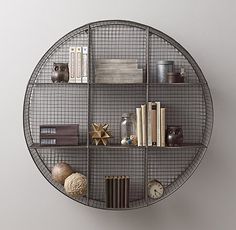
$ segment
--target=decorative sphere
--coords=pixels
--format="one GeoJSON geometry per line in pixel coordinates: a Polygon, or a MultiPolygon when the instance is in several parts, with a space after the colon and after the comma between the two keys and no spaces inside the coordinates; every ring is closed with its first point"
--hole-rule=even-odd
{"type": "Polygon", "coordinates": [[[130,140],[127,140],[127,144],[130,144],[128,145],[132,144],[132,140],[128,139],[130,140]]]}
{"type": "Polygon", "coordinates": [[[136,135],[130,135],[130,139],[132,140],[137,139],[136,135]]]}
{"type": "Polygon", "coordinates": [[[121,142],[122,145],[125,145],[126,143],[126,139],[122,139],[121,142]]]}
{"type": "Polygon", "coordinates": [[[73,197],[78,198],[82,196],[86,195],[87,191],[87,180],[85,176],[79,173],[74,173],[65,179],[65,181],[64,186],[65,190],[68,195],[73,197]]]}
{"type": "Polygon", "coordinates": [[[52,179],[57,182],[63,185],[66,178],[72,174],[73,172],[73,170],[69,164],[62,162],[57,164],[53,167],[52,172],[52,179]]]}

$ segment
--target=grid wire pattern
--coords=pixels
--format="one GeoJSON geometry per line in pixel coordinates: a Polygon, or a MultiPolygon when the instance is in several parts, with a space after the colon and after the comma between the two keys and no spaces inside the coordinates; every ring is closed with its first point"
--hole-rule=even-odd
{"type": "Polygon", "coordinates": [[[86,125],[87,111],[88,104],[87,97],[87,89],[86,84],[82,84],[79,88],[74,84],[64,84],[56,83],[54,84],[36,84],[32,91],[32,95],[30,103],[29,119],[30,121],[31,133],[34,143],[39,143],[39,129],[40,125],[47,124],[79,124],[79,134],[80,132],[79,141],[80,145],[86,145],[87,131],[87,123],[86,125]]]}
{"type": "Polygon", "coordinates": [[[168,42],[162,38],[157,36],[154,34],[150,34],[150,43],[149,48],[150,66],[149,70],[150,74],[150,78],[149,82],[152,83],[157,83],[157,61],[162,60],[170,60],[174,61],[174,71],[176,72],[180,72],[181,68],[184,68],[185,74],[185,82],[191,83],[195,83],[199,82],[199,80],[192,66],[182,53],[173,45],[168,42]]]}
{"type": "Polygon", "coordinates": [[[145,104],[145,86],[133,85],[125,85],[119,86],[115,85],[91,85],[91,98],[90,107],[91,114],[90,119],[91,123],[95,122],[96,123],[105,123],[109,124],[109,129],[112,133],[112,138],[110,138],[109,143],[116,145],[120,145],[120,123],[122,114],[128,112],[136,114],[135,108],[140,107],[141,104],[145,104]]]}
{"type": "Polygon", "coordinates": [[[63,187],[52,180],[51,175],[51,169],[57,162],[64,161],[71,164],[73,168],[87,176],[89,186],[87,196],[75,200],[81,203],[97,208],[105,208],[104,197],[104,177],[108,175],[126,175],[131,177],[130,200],[130,208],[137,208],[152,204],[168,196],[181,186],[191,175],[197,167],[205,152],[209,142],[213,125],[213,105],[208,85],[200,69],[188,52],[173,39],[159,31],[147,26],[132,22],[115,20],[90,23],[67,34],[51,47],[38,63],[29,81],[25,95],[23,114],[24,132],[28,148],[35,163],[46,179],[56,188],[65,194],[63,187]],[[120,145],[120,121],[122,113],[135,112],[135,108],[148,101],[160,101],[163,107],[167,107],[167,125],[181,125],[184,133],[184,141],[190,145],[186,148],[124,147],[120,145]],[[144,83],[138,84],[94,84],[95,68],[96,59],[113,58],[137,59],[139,68],[144,68],[144,83]],[[90,71],[89,82],[85,84],[51,84],[51,78],[53,62],[68,62],[70,46],[89,46],[90,71]],[[80,146],[76,147],[48,148],[40,148],[33,146],[39,142],[39,126],[43,124],[70,124],[77,122],[80,126],[80,146]],[[158,84],[156,80],[156,64],[157,60],[174,60],[176,72],[183,67],[186,75],[184,84],[158,84]],[[108,146],[95,147],[88,135],[91,122],[109,123],[112,137],[108,146]],[[164,196],[158,200],[147,199],[146,192],[146,182],[152,179],[157,179],[161,181],[165,188],[164,196]]]}
{"type": "Polygon", "coordinates": [[[183,130],[184,140],[185,144],[198,143],[202,143],[203,133],[206,121],[205,120],[206,111],[205,110],[205,103],[204,99],[201,85],[195,85],[187,84],[183,86],[174,87],[168,84],[164,87],[157,84],[154,84],[149,87],[149,97],[150,101],[161,101],[161,106],[166,108],[166,121],[167,125],[177,125],[181,126],[183,130]]]}
{"type": "Polygon", "coordinates": [[[89,202],[93,207],[93,200],[100,201],[104,204],[105,193],[104,182],[105,176],[115,176],[119,175],[121,176],[125,175],[131,177],[130,186],[130,202],[138,201],[144,199],[144,149],[139,149],[135,148],[131,149],[130,148],[124,149],[113,149],[111,152],[111,149],[98,148],[98,149],[93,148],[90,152],[90,158],[91,156],[90,165],[94,166],[90,168],[90,197],[94,198],[89,202]]]}

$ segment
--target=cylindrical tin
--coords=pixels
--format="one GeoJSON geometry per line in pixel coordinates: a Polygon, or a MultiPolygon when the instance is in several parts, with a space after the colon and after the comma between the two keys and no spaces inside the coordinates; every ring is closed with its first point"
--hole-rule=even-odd
{"type": "Polygon", "coordinates": [[[168,82],[167,77],[167,73],[169,72],[173,72],[174,61],[166,61],[162,60],[157,62],[157,82],[160,83],[166,83],[168,82]]]}
{"type": "Polygon", "coordinates": [[[181,75],[179,72],[168,72],[167,75],[167,79],[168,83],[183,83],[184,81],[184,77],[182,76],[181,75]]]}

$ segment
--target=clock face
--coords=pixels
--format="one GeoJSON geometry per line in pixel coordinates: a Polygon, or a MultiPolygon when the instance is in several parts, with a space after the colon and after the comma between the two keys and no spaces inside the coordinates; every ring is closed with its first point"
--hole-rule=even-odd
{"type": "Polygon", "coordinates": [[[150,198],[156,199],[160,198],[163,194],[164,190],[163,186],[159,181],[155,180],[151,180],[150,182],[149,180],[148,187],[148,194],[150,198]]]}

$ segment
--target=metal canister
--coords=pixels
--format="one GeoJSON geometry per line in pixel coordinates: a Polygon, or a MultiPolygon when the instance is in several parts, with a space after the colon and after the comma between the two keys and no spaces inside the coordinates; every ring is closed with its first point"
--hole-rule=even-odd
{"type": "Polygon", "coordinates": [[[174,62],[175,61],[169,61],[161,60],[157,62],[157,82],[160,83],[168,83],[167,74],[169,72],[173,72],[174,62]]]}

